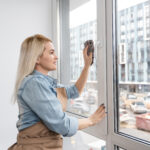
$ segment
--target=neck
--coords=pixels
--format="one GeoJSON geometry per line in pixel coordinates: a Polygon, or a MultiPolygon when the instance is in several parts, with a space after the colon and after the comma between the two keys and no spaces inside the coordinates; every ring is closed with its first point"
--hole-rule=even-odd
{"type": "Polygon", "coordinates": [[[45,75],[48,75],[48,70],[46,70],[38,66],[36,66],[35,69],[36,70],[40,72],[45,75]]]}

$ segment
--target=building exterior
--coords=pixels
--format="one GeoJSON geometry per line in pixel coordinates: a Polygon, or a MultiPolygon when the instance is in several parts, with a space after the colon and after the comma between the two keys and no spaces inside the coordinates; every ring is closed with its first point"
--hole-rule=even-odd
{"type": "Polygon", "coordinates": [[[130,82],[130,81],[135,82],[149,82],[150,80],[150,4],[148,0],[147,2],[139,4],[129,8],[122,10],[118,13],[118,29],[119,27],[118,33],[119,53],[119,81],[130,82]]]}
{"type": "MultiPolygon", "coordinates": [[[[127,85],[132,85],[136,89],[132,90],[138,92],[139,87],[139,85],[141,90],[142,88],[144,92],[149,90],[148,84],[149,86],[150,78],[150,5],[149,0],[145,2],[122,10],[118,13],[118,45],[119,43],[118,50],[118,73],[119,83],[126,86],[128,89],[127,85]]],[[[133,91],[130,89],[129,87],[129,91],[133,91]]]]}
{"type": "MultiPolygon", "coordinates": [[[[146,2],[124,9],[118,12],[118,30],[117,35],[118,33],[118,52],[117,50],[118,58],[118,79],[120,85],[127,90],[137,92],[141,89],[144,91],[150,91],[150,34],[150,4],[148,0],[146,2]]],[[[82,70],[84,64],[82,56],[83,45],[86,40],[93,39],[96,43],[96,37],[97,33],[96,28],[96,19],[85,24],[78,26],[74,28],[70,29],[70,69],[71,75],[70,73],[71,80],[76,80],[79,76],[82,70]]],[[[96,59],[95,62],[91,69],[89,76],[89,81],[96,81],[97,78],[96,73],[96,59]]]]}
{"type": "MultiPolygon", "coordinates": [[[[71,71],[70,78],[72,80],[76,80],[79,76],[83,68],[84,64],[83,54],[84,44],[85,41],[88,40],[92,39],[94,42],[95,44],[96,40],[96,36],[97,34],[96,27],[96,20],[88,22],[87,23],[70,29],[70,73],[71,71]]],[[[88,81],[96,81],[96,52],[97,50],[95,46],[95,58],[94,63],[91,67],[88,79],[88,81]]]]}

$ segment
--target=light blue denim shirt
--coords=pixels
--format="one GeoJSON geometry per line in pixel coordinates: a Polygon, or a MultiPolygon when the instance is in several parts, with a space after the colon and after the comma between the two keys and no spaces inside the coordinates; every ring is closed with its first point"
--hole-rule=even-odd
{"type": "Polygon", "coordinates": [[[75,85],[65,86],[58,84],[56,79],[53,78],[47,75],[45,75],[41,73],[36,70],[34,70],[32,74],[25,77],[22,82],[18,91],[17,95],[18,99],[17,98],[19,110],[18,120],[16,125],[19,131],[32,125],[40,121],[41,121],[51,130],[60,134],[64,136],[70,136],[74,135],[77,131],[78,127],[78,119],[67,115],[64,111],[63,113],[62,107],[60,102],[57,98],[57,94],[55,88],[60,87],[64,87],[66,90],[67,95],[68,99],[75,98],[77,98],[79,95],[78,91],[75,85]]]}

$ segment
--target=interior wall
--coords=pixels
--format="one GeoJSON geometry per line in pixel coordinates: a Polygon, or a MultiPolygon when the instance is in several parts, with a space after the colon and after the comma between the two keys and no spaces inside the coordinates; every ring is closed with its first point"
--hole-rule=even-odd
{"type": "Polygon", "coordinates": [[[0,63],[0,149],[5,150],[11,145],[16,142],[17,131],[16,124],[17,120],[18,110],[17,104],[13,105],[11,104],[10,99],[13,91],[15,80],[16,72],[18,61],[20,46],[23,40],[27,37],[34,34],[39,33],[43,34],[50,38],[52,37],[51,24],[52,23],[51,18],[51,0],[0,0],[0,52],[1,56],[0,63]]]}

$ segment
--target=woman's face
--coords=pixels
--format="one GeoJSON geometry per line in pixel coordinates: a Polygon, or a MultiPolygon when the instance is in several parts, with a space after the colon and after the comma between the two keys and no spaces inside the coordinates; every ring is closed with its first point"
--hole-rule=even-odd
{"type": "Polygon", "coordinates": [[[44,73],[44,72],[47,73],[45,72],[56,70],[57,67],[56,63],[57,64],[58,57],[56,56],[53,43],[49,42],[48,41],[45,45],[45,50],[43,52],[42,56],[38,59],[37,63],[36,68],[38,68],[38,70],[44,73]]]}

